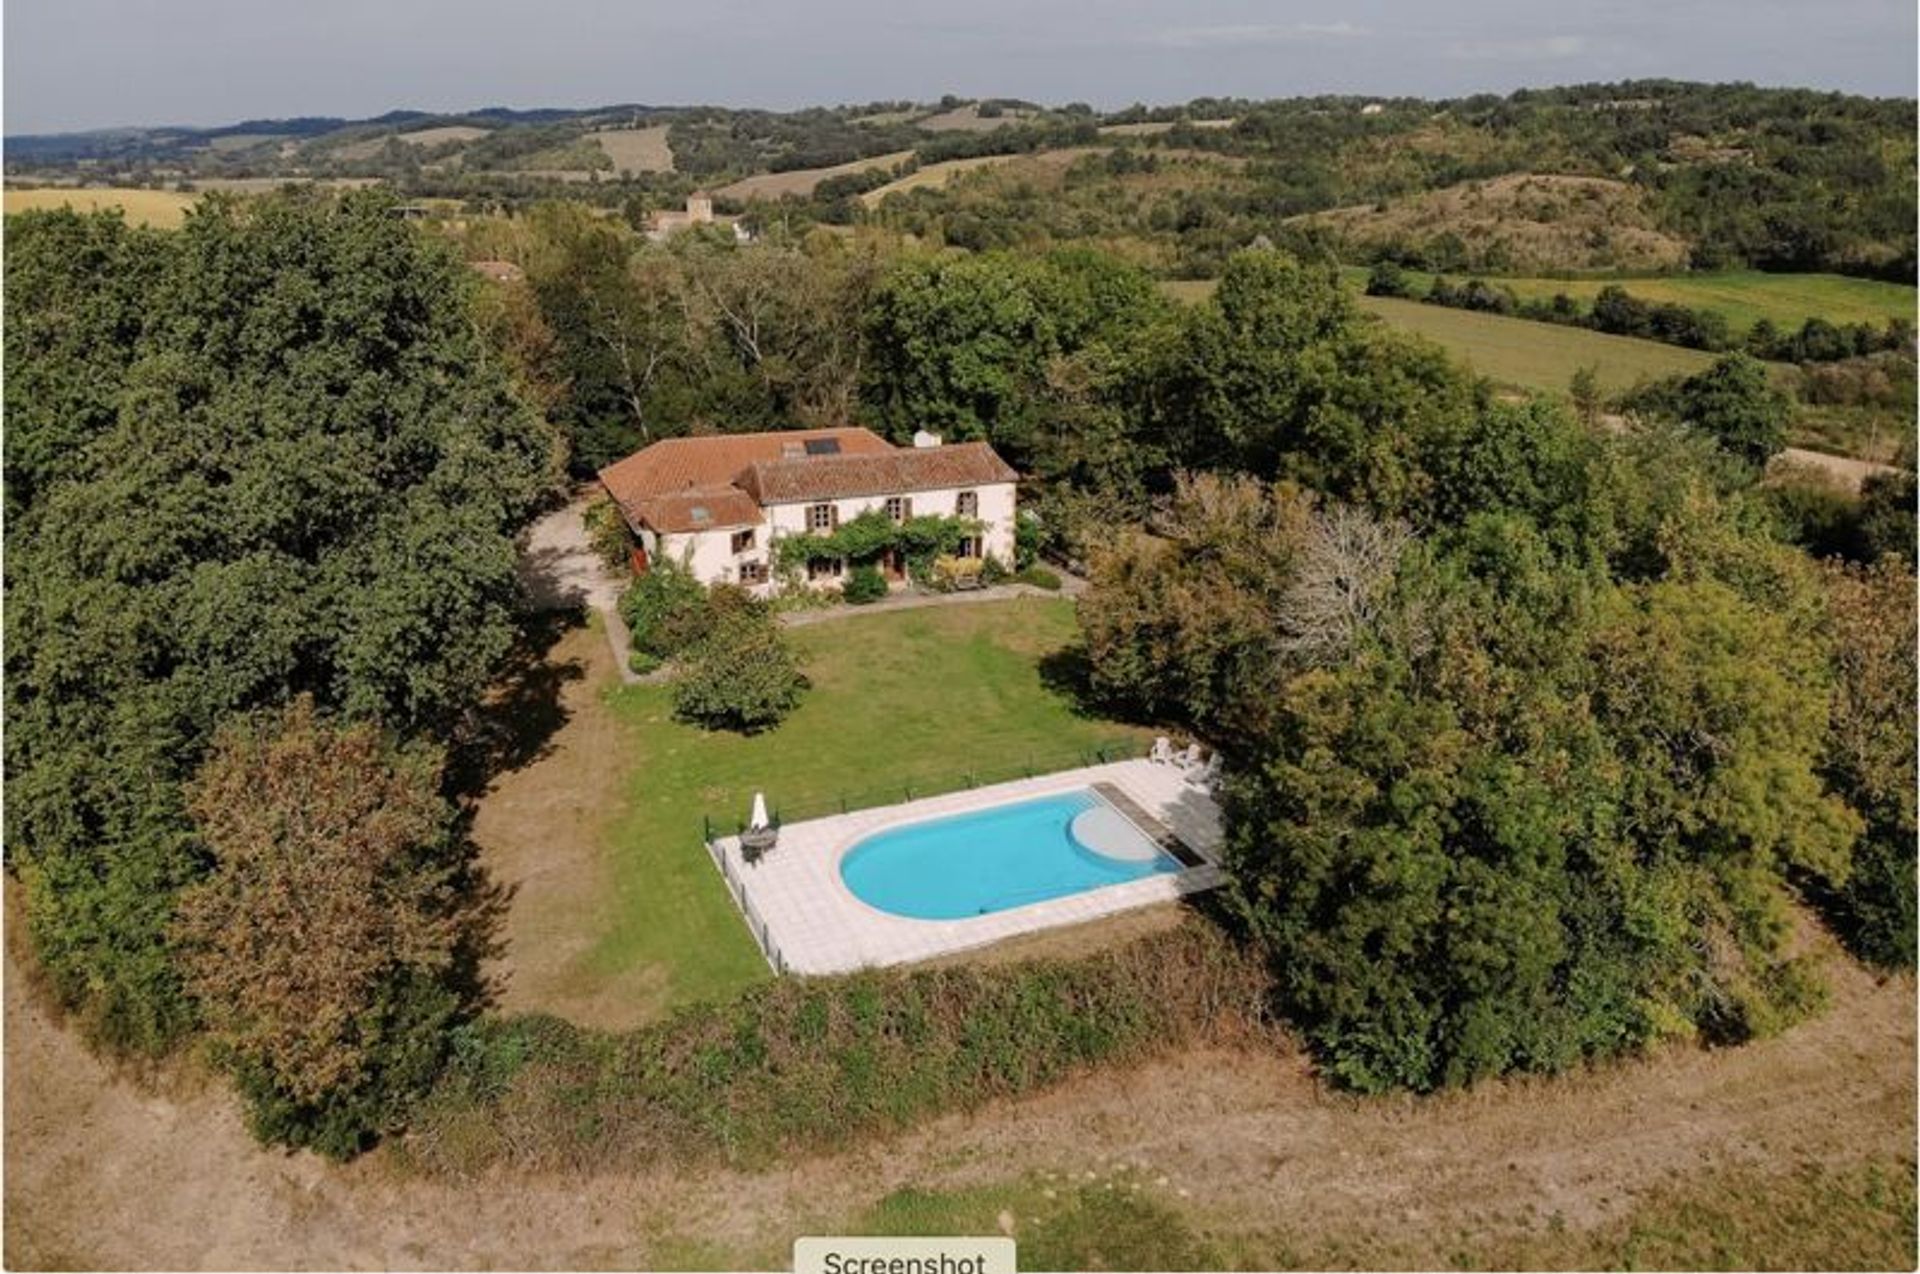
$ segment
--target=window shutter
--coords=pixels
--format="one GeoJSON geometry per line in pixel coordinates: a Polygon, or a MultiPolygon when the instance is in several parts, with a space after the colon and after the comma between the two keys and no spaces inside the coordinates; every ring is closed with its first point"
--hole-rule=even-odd
{"type": "Polygon", "coordinates": [[[829,525],[830,529],[837,530],[839,523],[839,515],[837,502],[828,505],[829,513],[829,525]]]}
{"type": "Polygon", "coordinates": [[[904,521],[913,518],[913,499],[909,496],[903,498],[902,510],[903,508],[902,519],[904,521]]]}

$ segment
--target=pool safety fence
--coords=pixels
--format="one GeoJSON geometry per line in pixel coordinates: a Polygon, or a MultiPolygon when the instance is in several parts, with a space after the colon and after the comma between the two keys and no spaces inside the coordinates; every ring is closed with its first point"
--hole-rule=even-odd
{"type": "MultiPolygon", "coordinates": [[[[930,776],[916,776],[885,785],[836,791],[827,795],[809,794],[790,802],[778,789],[777,778],[771,778],[762,789],[767,797],[771,822],[775,826],[917,800],[1052,773],[1138,758],[1147,755],[1149,744],[1139,739],[1119,737],[1079,749],[1027,753],[1016,761],[930,776]]],[[[736,810],[720,813],[710,812],[702,815],[702,842],[715,854],[715,840],[745,832],[752,795],[749,790],[736,810]]]]}

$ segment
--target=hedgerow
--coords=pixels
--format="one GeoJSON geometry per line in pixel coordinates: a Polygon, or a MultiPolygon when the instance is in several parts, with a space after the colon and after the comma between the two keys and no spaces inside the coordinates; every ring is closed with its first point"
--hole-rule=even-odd
{"type": "Polygon", "coordinates": [[[1258,964],[1212,926],[1192,923],[1085,959],[780,979],[727,1003],[691,1007],[658,1024],[627,1033],[599,1032],[540,1015],[482,1021],[457,1032],[451,1065],[413,1120],[403,1153],[427,1170],[464,1175],[495,1167],[586,1170],[622,1163],[707,1160],[762,1161],[783,1151],[828,1148],[930,1116],[1040,1089],[1089,1066],[1134,1061],[1162,1051],[1265,1031],[1266,978],[1258,964]]]}

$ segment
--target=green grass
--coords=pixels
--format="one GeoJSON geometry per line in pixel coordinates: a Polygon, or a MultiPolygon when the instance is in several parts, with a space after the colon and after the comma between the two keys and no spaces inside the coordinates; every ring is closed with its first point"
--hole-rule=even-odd
{"type": "MultiPolygon", "coordinates": [[[[1418,301],[1362,296],[1359,305],[1395,327],[1433,340],[1478,373],[1495,381],[1528,389],[1565,392],[1573,375],[1582,367],[1593,366],[1603,391],[1611,393],[1630,388],[1639,382],[1677,374],[1693,374],[1713,364],[1714,356],[1661,343],[1527,320],[1437,306],[1418,301]]],[[[1169,295],[1186,302],[1198,302],[1213,292],[1213,281],[1173,281],[1162,285],[1169,295]]]]}
{"type": "Polygon", "coordinates": [[[1477,372],[1497,382],[1538,390],[1563,391],[1580,368],[1592,366],[1604,393],[1623,391],[1640,381],[1696,373],[1712,365],[1714,355],[1645,340],[1398,299],[1362,297],[1361,306],[1395,327],[1436,341],[1477,372]]]}
{"type": "MultiPolygon", "coordinates": [[[[1752,271],[1733,271],[1694,275],[1608,279],[1591,277],[1574,279],[1449,275],[1458,283],[1469,277],[1488,277],[1488,281],[1510,289],[1521,299],[1549,300],[1559,292],[1587,304],[1604,287],[1615,284],[1641,300],[1719,311],[1736,333],[1742,333],[1764,317],[1783,330],[1798,329],[1807,319],[1817,317],[1836,323],[1865,322],[1880,326],[1892,318],[1915,319],[1916,289],[1909,285],[1828,274],[1781,274],[1752,271]]],[[[1432,274],[1407,270],[1408,285],[1423,294],[1431,284],[1432,274]]],[[[1369,273],[1365,267],[1345,267],[1342,274],[1360,288],[1369,273]]]]}
{"type": "Polygon", "coordinates": [[[630,809],[610,836],[617,890],[610,929],[599,937],[590,961],[596,973],[609,977],[647,964],[666,971],[668,1004],[722,998],[770,975],[701,843],[702,816],[741,818],[757,789],[790,821],[838,808],[878,805],[965,785],[1015,776],[1030,762],[1039,770],[1068,768],[1092,747],[1139,738],[1141,732],[1078,714],[1069,697],[1043,683],[1040,661],[1066,647],[1075,634],[1072,605],[1059,599],[1027,599],[840,618],[791,630],[813,685],[801,707],[777,729],[755,737],[706,732],[672,720],[670,689],[663,685],[626,686],[612,693],[613,710],[634,728],[630,809]]]}

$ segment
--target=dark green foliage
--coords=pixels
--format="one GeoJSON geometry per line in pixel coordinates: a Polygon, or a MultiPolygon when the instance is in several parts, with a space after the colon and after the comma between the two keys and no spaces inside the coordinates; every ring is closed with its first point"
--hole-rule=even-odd
{"type": "Polygon", "coordinates": [[[808,684],[794,651],[766,606],[735,586],[719,586],[712,590],[706,611],[705,633],[683,652],[684,664],[674,683],[673,697],[675,716],[711,729],[728,729],[750,734],[777,726],[798,704],[808,684]]]}
{"type": "Polygon", "coordinates": [[[1258,966],[1207,925],[1188,925],[1086,959],[867,973],[837,978],[781,979],[725,1004],[688,1008],[661,1024],[623,1035],[592,1032],[551,1018],[529,1017],[483,1022],[458,1035],[453,1065],[415,1122],[407,1147],[416,1158],[440,1172],[475,1173],[494,1167],[589,1170],[622,1163],[726,1159],[754,1162],[791,1149],[819,1150],[1058,1082],[1089,1066],[1127,1062],[1186,1045],[1231,1039],[1264,1029],[1259,1014],[1264,980],[1258,966]]]}
{"type": "Polygon", "coordinates": [[[871,603],[882,599],[888,594],[887,580],[877,567],[869,563],[861,563],[852,567],[842,588],[843,599],[849,603],[857,605],[871,603]]]}
{"type": "Polygon", "coordinates": [[[1886,967],[1913,967],[1916,957],[1916,759],[1913,705],[1916,688],[1916,648],[1920,645],[1913,574],[1892,557],[1871,568],[1829,564],[1825,572],[1827,621],[1832,634],[1833,688],[1831,718],[1823,769],[1832,786],[1865,818],[1865,828],[1853,847],[1850,873],[1840,888],[1820,894],[1841,936],[1861,958],[1886,967]]]}
{"type": "Polygon", "coordinates": [[[1284,1004],[1341,1081],[1363,1089],[1441,1087],[1511,1070],[1552,1071],[1681,1031],[1734,1040],[1774,1029],[1805,1010],[1812,991],[1803,971],[1780,953],[1787,870],[1840,879],[1852,816],[1822,790],[1813,769],[1826,690],[1789,622],[1709,583],[1612,592],[1561,570],[1523,521],[1478,519],[1445,557],[1403,579],[1398,618],[1342,664],[1295,677],[1256,761],[1233,783],[1230,853],[1237,906],[1273,956],[1284,1004]]]}
{"type": "Polygon", "coordinates": [[[885,279],[868,314],[866,330],[870,356],[865,396],[888,429],[901,438],[922,427],[955,439],[986,439],[1022,471],[1049,477],[1137,468],[1138,459],[1109,400],[1136,365],[1143,333],[1172,312],[1144,272],[1098,253],[1075,250],[1034,257],[995,254],[914,258],[902,263],[885,279]]]}
{"type": "Polygon", "coordinates": [[[1058,573],[1046,567],[1035,564],[1023,568],[1015,573],[1014,579],[1018,582],[1049,591],[1058,591],[1062,586],[1062,580],[1058,573]]]}
{"type": "Polygon", "coordinates": [[[391,214],[391,199],[373,193],[207,202],[177,234],[135,235],[107,216],[31,215],[8,219],[9,462],[23,461],[7,531],[7,855],[22,875],[36,948],[56,987],[104,1037],[129,1048],[164,1048],[191,1020],[162,938],[178,890],[204,869],[179,793],[225,715],[308,691],[323,706],[407,732],[452,730],[476,701],[514,638],[517,600],[512,534],[553,483],[551,438],[481,348],[465,302],[471,276],[449,252],[391,214]]]}
{"type": "Polygon", "coordinates": [[[627,624],[635,650],[651,657],[656,662],[672,658],[706,634],[709,625],[708,590],[686,570],[668,561],[653,563],[648,571],[634,580],[620,598],[619,608],[622,619],[627,624]]]}
{"type": "Polygon", "coordinates": [[[1792,401],[1771,383],[1765,366],[1747,354],[1732,354],[1717,361],[1710,369],[1692,376],[1671,379],[1643,389],[1629,400],[1630,409],[1669,417],[1701,430],[1757,473],[1785,446],[1785,432],[1792,401]]]}

